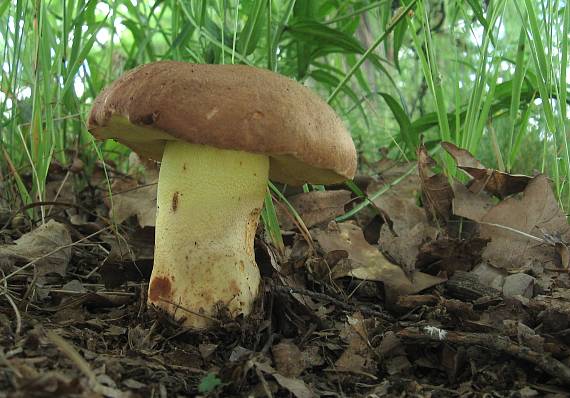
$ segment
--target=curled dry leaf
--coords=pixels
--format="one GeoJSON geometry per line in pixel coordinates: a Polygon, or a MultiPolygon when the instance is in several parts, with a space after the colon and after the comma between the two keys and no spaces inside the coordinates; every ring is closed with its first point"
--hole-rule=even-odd
{"type": "Polygon", "coordinates": [[[493,169],[487,168],[475,158],[469,151],[459,148],[455,145],[449,142],[442,142],[441,145],[455,160],[458,168],[465,172],[474,179],[469,183],[469,189],[475,193],[484,190],[500,198],[504,198],[512,194],[522,192],[533,177],[522,175],[516,175],[503,172],[493,169]]]}
{"type": "Polygon", "coordinates": [[[0,268],[5,272],[9,272],[13,271],[15,267],[23,265],[33,260],[36,260],[35,265],[38,275],[45,275],[51,273],[55,273],[64,276],[71,257],[71,240],[70,233],[64,225],[55,221],[51,220],[36,229],[24,235],[15,241],[15,245],[4,245],[0,246],[0,268]]]}
{"type": "Polygon", "coordinates": [[[382,282],[388,287],[395,290],[399,294],[408,294],[415,293],[443,282],[444,279],[419,272],[414,272],[409,279],[401,268],[387,260],[381,252],[375,247],[366,242],[362,230],[358,227],[350,223],[330,223],[326,230],[312,229],[312,236],[316,239],[325,253],[335,250],[343,250],[347,252],[349,261],[341,261],[333,270],[333,277],[338,278],[345,276],[350,276],[361,279],[382,282]]]}
{"type": "Polygon", "coordinates": [[[521,196],[512,196],[496,204],[490,196],[482,192],[474,193],[459,183],[453,185],[454,195],[453,208],[454,214],[480,223],[480,237],[491,241],[483,252],[483,258],[496,267],[507,269],[521,268],[534,263],[552,267],[567,267],[569,257],[566,245],[570,238],[570,228],[567,223],[565,215],[560,209],[546,176],[538,175],[529,182],[521,196]]]}
{"type": "Polygon", "coordinates": [[[428,217],[433,218],[441,222],[446,222],[451,216],[451,206],[453,197],[453,193],[447,177],[443,174],[436,174],[430,169],[435,166],[435,162],[428,153],[423,143],[418,149],[417,153],[418,159],[418,171],[421,183],[423,203],[427,213],[428,217]]]}
{"type": "Polygon", "coordinates": [[[476,193],[472,192],[464,185],[458,182],[454,182],[452,185],[454,195],[453,204],[453,214],[462,217],[475,221],[480,221],[495,204],[493,198],[483,191],[476,193]]]}
{"type": "MultiPolygon", "coordinates": [[[[413,272],[420,245],[424,242],[437,238],[437,229],[430,225],[424,209],[420,208],[417,203],[417,192],[419,188],[419,179],[416,168],[416,173],[410,174],[388,191],[374,199],[374,204],[383,212],[384,216],[388,218],[387,222],[382,222],[380,227],[378,243],[381,251],[385,253],[408,273],[413,272]]],[[[371,183],[368,189],[368,195],[372,195],[383,187],[386,183],[390,183],[399,178],[409,170],[410,164],[405,164],[406,168],[396,167],[388,171],[386,175],[382,174],[380,181],[375,183],[371,183]]]]}

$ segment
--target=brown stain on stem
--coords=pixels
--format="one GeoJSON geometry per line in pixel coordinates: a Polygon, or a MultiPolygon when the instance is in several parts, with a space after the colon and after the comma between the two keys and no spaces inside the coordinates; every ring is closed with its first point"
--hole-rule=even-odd
{"type": "Polygon", "coordinates": [[[238,284],[235,280],[231,280],[229,283],[229,293],[230,293],[236,296],[240,294],[240,289],[238,284]]]}
{"type": "Polygon", "coordinates": [[[177,191],[175,192],[174,193],[172,199],[172,205],[171,205],[173,213],[174,211],[175,213],[178,207],[179,197],[179,192],[177,191]]]}
{"type": "Polygon", "coordinates": [[[149,292],[149,298],[151,302],[156,302],[162,297],[169,299],[171,295],[172,289],[171,281],[166,277],[157,277],[153,279],[150,285],[149,292]]]}

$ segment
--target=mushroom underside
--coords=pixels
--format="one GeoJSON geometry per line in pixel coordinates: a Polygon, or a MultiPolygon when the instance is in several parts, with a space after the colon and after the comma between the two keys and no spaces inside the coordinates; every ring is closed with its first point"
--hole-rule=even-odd
{"type": "MultiPolygon", "coordinates": [[[[109,117],[104,126],[95,126],[89,129],[98,139],[113,139],[119,141],[129,147],[143,158],[147,158],[161,161],[166,143],[180,139],[152,125],[140,125],[134,124],[126,117],[116,114],[109,117]]],[[[274,181],[298,186],[306,183],[321,184],[330,184],[344,181],[346,177],[330,169],[314,166],[318,163],[317,159],[299,159],[295,152],[285,153],[275,151],[268,153],[260,151],[258,153],[269,156],[270,165],[269,178],[274,181]]],[[[207,144],[224,149],[232,149],[210,143],[193,142],[197,144],[207,144]]],[[[247,153],[257,153],[253,149],[247,153]]]]}

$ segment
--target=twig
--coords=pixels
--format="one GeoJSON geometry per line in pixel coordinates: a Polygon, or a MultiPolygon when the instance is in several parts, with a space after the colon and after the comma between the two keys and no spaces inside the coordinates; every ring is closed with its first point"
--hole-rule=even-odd
{"type": "Polygon", "coordinates": [[[349,304],[323,293],[314,292],[306,289],[285,286],[273,285],[273,289],[277,291],[291,294],[295,293],[307,296],[314,298],[318,300],[324,300],[332,303],[346,311],[359,311],[366,315],[374,316],[379,317],[386,320],[393,320],[392,316],[388,314],[378,311],[369,308],[364,306],[358,306],[349,304]]]}
{"type": "Polygon", "coordinates": [[[438,334],[427,331],[421,331],[416,328],[407,328],[398,332],[397,336],[405,340],[412,340],[418,342],[432,341],[437,342],[445,341],[458,344],[467,345],[477,345],[508,354],[514,357],[531,363],[537,366],[546,373],[560,380],[566,385],[570,385],[570,368],[565,365],[556,359],[546,355],[536,352],[525,346],[512,342],[508,337],[497,335],[474,333],[465,333],[453,331],[448,331],[438,334]]]}
{"type": "Polygon", "coordinates": [[[541,243],[545,244],[549,244],[549,242],[544,239],[540,238],[524,232],[504,225],[493,223],[481,221],[478,221],[479,224],[482,224],[487,225],[501,229],[503,229],[525,237],[531,240],[534,240],[541,243]]]}

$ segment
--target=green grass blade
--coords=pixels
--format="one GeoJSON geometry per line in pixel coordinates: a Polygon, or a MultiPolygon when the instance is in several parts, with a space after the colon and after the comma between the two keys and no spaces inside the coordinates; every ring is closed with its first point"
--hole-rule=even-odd
{"type": "Polygon", "coordinates": [[[331,103],[333,99],[337,96],[342,89],[342,87],[346,85],[350,79],[365,61],[372,53],[388,36],[401,21],[403,21],[407,14],[416,4],[417,0],[411,0],[409,4],[403,9],[399,13],[392,22],[386,29],[369,47],[353,66],[329,96],[326,102],[331,103]]]}

